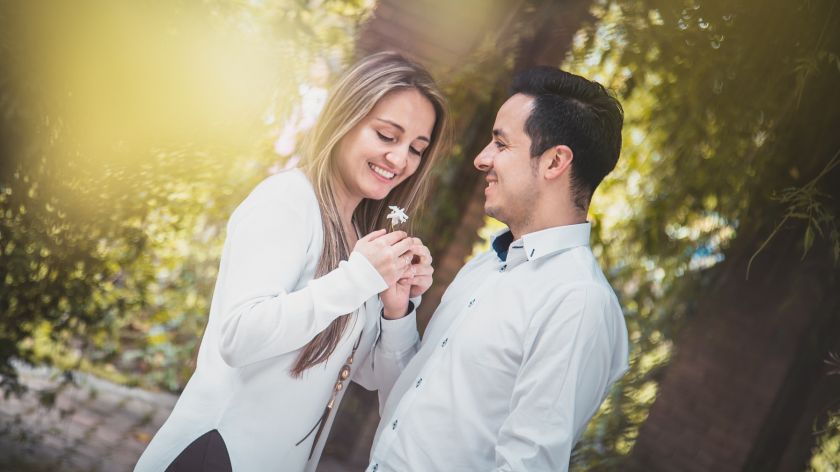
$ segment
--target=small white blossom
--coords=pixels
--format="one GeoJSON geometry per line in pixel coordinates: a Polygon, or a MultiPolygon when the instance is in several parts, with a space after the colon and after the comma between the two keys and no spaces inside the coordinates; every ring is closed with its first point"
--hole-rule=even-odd
{"type": "Polygon", "coordinates": [[[403,209],[396,206],[389,206],[389,209],[392,211],[385,217],[391,220],[391,225],[395,226],[398,224],[406,222],[409,218],[403,209]]]}

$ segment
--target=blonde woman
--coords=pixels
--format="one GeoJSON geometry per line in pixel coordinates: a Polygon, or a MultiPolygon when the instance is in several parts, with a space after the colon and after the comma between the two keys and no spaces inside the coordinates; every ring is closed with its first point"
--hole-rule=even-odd
{"type": "Polygon", "coordinates": [[[201,342],[196,369],[174,409],[139,460],[135,471],[191,470],[282,471],[314,470],[347,382],[354,381],[369,389],[378,389],[381,403],[419,342],[415,319],[415,303],[432,282],[431,258],[425,245],[401,231],[386,231],[388,206],[397,205],[410,213],[424,200],[428,171],[445,149],[447,123],[445,101],[426,70],[391,52],[369,56],[350,68],[338,82],[308,140],[301,167],[270,177],[257,186],[231,216],[207,327],[201,342]]]}

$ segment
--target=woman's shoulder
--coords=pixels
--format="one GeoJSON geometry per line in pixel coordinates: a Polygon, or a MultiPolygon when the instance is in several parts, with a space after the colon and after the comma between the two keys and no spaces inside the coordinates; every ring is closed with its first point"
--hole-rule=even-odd
{"type": "Polygon", "coordinates": [[[266,178],[256,186],[249,197],[272,200],[283,199],[293,199],[289,201],[296,204],[313,203],[317,205],[317,201],[314,190],[307,176],[297,168],[293,168],[279,172],[266,178]]]}
{"type": "Polygon", "coordinates": [[[318,212],[318,205],[314,190],[305,174],[297,169],[289,169],[267,177],[256,186],[234,212],[231,218],[231,223],[249,214],[257,215],[287,213],[291,217],[302,217],[314,211],[318,212]]]}

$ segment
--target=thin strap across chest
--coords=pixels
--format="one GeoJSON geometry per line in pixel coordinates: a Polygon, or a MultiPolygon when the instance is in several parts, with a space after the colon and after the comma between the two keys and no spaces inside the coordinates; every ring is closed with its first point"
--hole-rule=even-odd
{"type": "Polygon", "coordinates": [[[353,362],[355,354],[360,344],[365,329],[362,329],[353,347],[350,355],[340,370],[331,395],[322,415],[318,421],[306,435],[294,445],[298,446],[302,443],[317,429],[309,454],[309,459],[311,459],[318,442],[332,410],[339,392],[343,389],[343,384],[350,376],[353,362]]]}

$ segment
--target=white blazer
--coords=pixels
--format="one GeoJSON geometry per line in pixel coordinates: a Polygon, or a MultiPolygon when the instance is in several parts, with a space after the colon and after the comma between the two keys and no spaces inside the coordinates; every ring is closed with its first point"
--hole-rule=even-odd
{"type": "Polygon", "coordinates": [[[201,341],[196,368],[170,416],[147,447],[134,470],[138,472],[162,472],[194,439],[215,428],[223,436],[234,471],[314,471],[334,416],[329,419],[311,460],[307,460],[315,433],[295,447],[321,417],[340,370],[363,329],[363,335],[355,357],[351,379],[369,390],[378,389],[382,406],[397,376],[415,353],[419,340],[414,312],[399,320],[383,320],[378,294],[388,286],[364,256],[354,252],[333,271],[317,279],[313,279],[322,250],[323,230],[316,195],[306,176],[297,169],[271,176],[258,185],[231,215],[206,330],[201,341]],[[338,316],[354,312],[353,321],[328,361],[306,370],[299,380],[288,374],[302,348],[338,316]]]}

